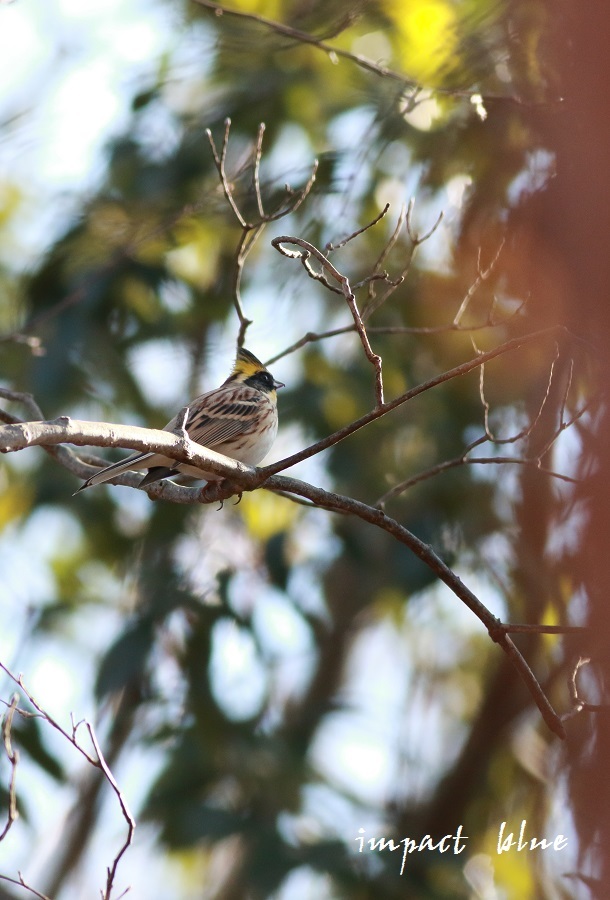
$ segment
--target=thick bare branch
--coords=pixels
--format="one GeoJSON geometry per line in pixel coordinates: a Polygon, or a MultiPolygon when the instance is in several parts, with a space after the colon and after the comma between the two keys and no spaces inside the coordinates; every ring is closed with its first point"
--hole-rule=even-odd
{"type": "MultiPolygon", "coordinates": [[[[450,379],[464,375],[478,368],[487,361],[565,330],[558,326],[515,338],[413,388],[394,399],[374,408],[363,416],[301,451],[262,469],[255,470],[191,442],[187,443],[168,432],[134,427],[77,421],[64,416],[50,422],[18,422],[12,417],[14,423],[0,428],[0,452],[14,452],[29,446],[43,446],[47,449],[59,449],[55,445],[68,442],[79,446],[120,447],[127,449],[159,452],[181,461],[191,461],[203,469],[228,478],[238,479],[244,489],[253,489],[271,475],[276,474],[335,445],[357,431],[421,394],[450,379]]],[[[164,485],[148,487],[149,496],[157,498],[171,499],[175,502],[192,502],[190,491],[177,485],[164,485]]],[[[73,455],[59,461],[80,478],[92,475],[90,467],[73,455]]],[[[137,486],[141,478],[134,475],[122,475],[116,479],[115,483],[137,486]]],[[[0,389],[0,396],[10,394],[12,399],[15,395],[0,389]]]]}
{"type": "MultiPolygon", "coordinates": [[[[209,483],[202,489],[180,487],[176,485],[151,485],[146,488],[151,498],[164,498],[183,503],[211,503],[260,486],[285,494],[296,496],[324,509],[356,516],[382,529],[409,548],[473,611],[485,626],[493,640],[500,644],[527,685],[545,720],[553,732],[564,737],[563,727],[530,669],[508,636],[511,626],[502,624],[440,559],[431,548],[380,509],[277,474],[285,469],[330,447],[421,393],[443,382],[481,367],[487,361],[531,343],[556,335],[565,329],[554,327],[513,339],[454,368],[388,402],[379,405],[364,416],[302,451],[272,465],[259,469],[252,469],[168,432],[76,421],[61,417],[53,422],[37,422],[10,424],[0,428],[0,451],[15,451],[27,446],[72,443],[79,445],[116,446],[163,453],[181,461],[189,461],[202,469],[223,476],[224,480],[209,483]]],[[[119,482],[132,484],[136,476],[121,476],[119,482]]],[[[341,275],[326,261],[333,276],[342,279],[341,275]]]]}

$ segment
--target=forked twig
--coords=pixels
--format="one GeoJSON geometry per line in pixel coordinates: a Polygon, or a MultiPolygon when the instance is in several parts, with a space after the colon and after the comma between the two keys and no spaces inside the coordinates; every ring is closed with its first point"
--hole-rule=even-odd
{"type": "Polygon", "coordinates": [[[598,713],[603,712],[607,713],[610,712],[610,705],[606,704],[596,704],[590,703],[581,697],[577,682],[577,677],[581,668],[591,663],[591,658],[587,657],[579,657],[575,664],[568,680],[568,688],[572,705],[572,709],[562,717],[564,721],[570,719],[583,712],[598,713]]]}
{"type": "Polygon", "coordinates": [[[231,208],[235,217],[242,228],[248,227],[248,224],[242,215],[235,201],[233,194],[233,189],[227,178],[226,169],[226,160],[231,122],[231,118],[226,118],[222,144],[219,152],[210,129],[206,127],[205,132],[211,148],[213,157],[219,176],[225,197],[231,208]]]}
{"type": "Polygon", "coordinates": [[[260,122],[254,152],[252,170],[252,180],[258,215],[257,221],[248,221],[240,209],[234,195],[234,188],[227,175],[226,162],[231,124],[231,119],[226,118],[221,148],[218,149],[210,129],[205,129],[224,195],[242,231],[235,254],[232,298],[239,322],[237,346],[243,346],[247,329],[252,322],[244,313],[241,292],[241,285],[246,258],[268,222],[275,221],[297,210],[311,191],[317,174],[318,160],[314,161],[310,175],[305,185],[295,192],[286,185],[284,200],[280,201],[277,209],[270,213],[265,213],[260,181],[260,172],[265,124],[260,122]]]}
{"type": "Polygon", "coordinates": [[[25,880],[20,870],[18,872],[18,878],[16,879],[0,874],[0,880],[22,887],[35,897],[39,898],[39,900],[52,900],[48,896],[40,892],[28,884],[25,880]]]}
{"type": "Polygon", "coordinates": [[[19,699],[18,695],[14,694],[2,721],[2,739],[6,755],[11,766],[11,773],[9,781],[7,809],[7,820],[3,830],[0,834],[0,842],[5,838],[12,825],[18,817],[16,787],[16,776],[19,759],[19,752],[12,747],[11,734],[13,718],[19,699]]]}
{"type": "Polygon", "coordinates": [[[373,351],[352,289],[348,277],[340,273],[320,250],[312,244],[301,238],[283,235],[273,239],[271,243],[278,251],[287,257],[300,260],[309,275],[334,290],[325,277],[320,277],[311,266],[309,259],[313,256],[327,273],[340,287],[339,291],[344,297],[353,318],[355,329],[359,336],[366,356],[373,367],[375,372],[375,394],[378,409],[384,404],[382,361],[381,357],[373,351]],[[288,250],[285,244],[297,246],[302,249],[296,251],[288,250]]]}
{"type": "MultiPolygon", "coordinates": [[[[533,419],[516,434],[503,438],[494,435],[489,425],[490,405],[485,395],[484,384],[485,363],[479,367],[479,392],[484,414],[484,428],[485,434],[475,439],[457,456],[433,466],[408,478],[393,486],[377,500],[376,505],[382,508],[388,500],[404,493],[416,485],[448,470],[462,466],[495,465],[514,465],[534,468],[542,474],[569,484],[578,484],[582,480],[546,467],[541,462],[563,431],[585,414],[595,401],[595,397],[591,398],[566,421],[565,416],[567,399],[572,377],[572,363],[570,367],[568,382],[563,393],[559,423],[543,446],[530,456],[507,456],[469,457],[472,451],[483,444],[490,443],[498,445],[513,444],[530,436],[540,420],[549,398],[554,373],[559,353],[558,344],[555,343],[556,352],[550,367],[548,380],[544,395],[533,419]]],[[[475,347],[477,353],[481,352],[475,347]]]]}
{"type": "Polygon", "coordinates": [[[490,263],[486,268],[481,268],[481,248],[479,247],[477,259],[477,275],[474,281],[469,287],[455,316],[453,322],[454,327],[459,326],[460,322],[464,315],[474,295],[483,282],[489,278],[496,266],[499,259],[505,243],[505,239],[502,240],[497,251],[490,263]]]}
{"type": "Polygon", "coordinates": [[[97,754],[99,767],[116,795],[124,818],[128,827],[127,834],[123,845],[115,857],[111,866],[107,868],[106,889],[102,900],[109,900],[114,883],[119,862],[131,844],[136,827],[136,823],[128,807],[123,794],[111,771],[106,762],[93,727],[90,723],[86,721],[86,726],[91,740],[97,754]]]}
{"type": "MultiPolygon", "coordinates": [[[[13,699],[9,709],[25,718],[37,716],[45,720],[69,742],[86,760],[89,764],[99,769],[117,797],[122,814],[127,826],[126,839],[108,868],[105,889],[102,893],[102,900],[111,900],[118,864],[132,842],[136,824],[124,796],[107,763],[92,725],[86,719],[75,722],[71,716],[71,733],[62,727],[40,704],[26,687],[21,676],[15,676],[1,660],[0,667],[13,682],[18,685],[36,711],[32,713],[17,707],[17,694],[13,699]],[[85,725],[95,752],[95,756],[91,755],[77,740],[77,733],[81,725],[85,725]]],[[[18,881],[2,876],[0,878],[25,887],[38,897],[44,898],[44,895],[36,891],[24,882],[20,872],[18,881]]]]}
{"type": "Polygon", "coordinates": [[[406,220],[406,227],[408,235],[415,248],[430,239],[440,225],[444,217],[444,211],[440,212],[435,222],[427,232],[420,236],[413,228],[412,219],[415,202],[414,198],[411,198],[407,207],[406,220]]]}
{"type": "Polygon", "coordinates": [[[403,203],[394,230],[378,258],[373,269],[373,274],[384,274],[383,278],[370,279],[367,296],[362,311],[363,320],[366,321],[376,310],[382,306],[398,286],[403,283],[408,273],[413,257],[414,248],[413,244],[406,263],[397,277],[391,279],[382,269],[398,239],[404,223],[406,214],[406,209],[403,203]],[[381,296],[377,297],[375,288],[377,280],[382,280],[388,284],[388,288],[381,296]]]}
{"type": "MultiPolygon", "coordinates": [[[[516,434],[506,438],[500,438],[494,435],[489,425],[490,405],[486,398],[484,388],[485,368],[484,364],[480,369],[479,380],[479,392],[481,401],[484,411],[484,422],[485,434],[490,441],[497,444],[507,444],[514,443],[530,435],[535,429],[542,416],[544,410],[550,396],[555,368],[560,355],[559,346],[556,342],[555,349],[555,354],[550,366],[545,392],[534,419],[524,427],[521,431],[516,434]]],[[[473,339],[472,342],[476,352],[480,352],[473,339]]]]}

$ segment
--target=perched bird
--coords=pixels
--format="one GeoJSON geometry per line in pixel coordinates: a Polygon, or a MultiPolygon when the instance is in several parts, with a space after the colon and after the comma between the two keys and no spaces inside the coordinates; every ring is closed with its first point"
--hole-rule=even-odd
{"type": "MultiPolygon", "coordinates": [[[[250,466],[258,464],[271,448],[277,434],[278,422],[276,389],[283,387],[254,355],[244,348],[240,348],[231,374],[220,387],[198,397],[189,404],[185,428],[192,441],[250,466]]],[[[198,479],[219,480],[220,476],[199,469],[187,463],[181,463],[163,455],[151,452],[138,452],[101,470],[89,478],[77,491],[105,482],[127,471],[148,469],[147,473],[139,484],[143,486],[176,474],[182,474],[198,479]]],[[[176,415],[163,429],[171,432],[176,429],[178,418],[176,415]]]]}

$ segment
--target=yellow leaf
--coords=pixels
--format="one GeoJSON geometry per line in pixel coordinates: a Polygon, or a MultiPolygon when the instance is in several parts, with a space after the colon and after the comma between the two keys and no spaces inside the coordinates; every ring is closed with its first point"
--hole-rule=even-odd
{"type": "Polygon", "coordinates": [[[398,37],[397,51],[401,64],[409,74],[421,81],[429,83],[445,71],[455,66],[459,38],[458,31],[458,19],[453,4],[439,0],[412,0],[408,4],[401,0],[386,0],[385,8],[396,26],[398,37]]]}
{"type": "Polygon", "coordinates": [[[258,491],[244,496],[238,508],[250,534],[257,539],[264,541],[276,534],[286,530],[291,526],[298,514],[298,508],[292,503],[267,491],[258,491]]]}
{"type": "Polygon", "coordinates": [[[11,522],[24,516],[29,512],[31,508],[32,492],[27,490],[22,483],[14,483],[6,486],[4,490],[0,493],[0,532],[11,522]]]}

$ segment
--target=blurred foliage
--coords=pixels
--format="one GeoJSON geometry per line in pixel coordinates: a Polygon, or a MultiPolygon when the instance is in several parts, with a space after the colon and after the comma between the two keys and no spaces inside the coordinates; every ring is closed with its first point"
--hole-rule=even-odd
{"type": "MultiPolygon", "coordinates": [[[[264,231],[244,267],[242,290],[245,314],[254,321],[245,342],[255,352],[274,356],[304,335],[351,324],[344,303],[270,248],[270,236],[291,233],[323,246],[365,226],[390,199],[390,214],[331,256],[354,284],[370,274],[392,235],[401,206],[414,194],[413,227],[423,233],[445,212],[438,230],[415,251],[404,225],[383,265],[394,278],[410,263],[405,280],[368,319],[373,347],[382,356],[388,398],[473,356],[472,342],[487,348],[547,322],[534,294],[527,298],[503,261],[516,253],[509,217],[534,188],[547,156],[528,104],[554,101],[557,79],[543,57],[547,11],[543,3],[440,0],[285,3],[232,3],[235,10],[273,19],[393,70],[384,76],[259,23],[185,3],[183,29],[202,44],[199,65],[184,72],[167,55],[159,64],[157,79],[134,93],[130,127],[108,147],[104,178],[32,272],[0,273],[7,290],[1,347],[3,383],[32,393],[48,418],[61,414],[158,426],[231,364],[223,355],[239,331],[232,301],[239,228],[222,193],[205,130],[221,145],[227,116],[232,121],[226,165],[237,203],[249,222],[258,218],[252,180],[253,150],[260,122],[265,123],[260,183],[267,212],[308,181],[315,157],[321,161],[313,192],[299,209],[264,231]],[[461,331],[450,327],[465,296],[504,240],[500,261],[474,294],[461,331]],[[39,337],[45,352],[35,353],[11,332],[39,337]]],[[[103,486],[72,499],[74,480],[43,454],[31,452],[26,467],[0,471],[0,526],[17,539],[38,509],[78,522],[78,538],[65,547],[61,519],[50,539],[47,596],[34,598],[37,616],[32,638],[42,643],[51,632],[79,642],[79,622],[110,608],[119,612],[110,641],[103,628],[95,648],[95,694],[101,704],[123,703],[129,750],[153,746],[163,760],[140,814],[157,825],[159,846],[180,852],[185,872],[215,870],[215,898],[313,896],[290,887],[295,872],[325,875],[318,897],[473,897],[477,854],[493,854],[499,822],[526,818],[537,835],[548,825],[548,736],[514,672],[416,558],[382,532],[260,491],[218,511],[148,503],[128,489],[103,486]],[[396,852],[356,854],[357,828],[393,837],[453,834],[460,823],[469,837],[468,858],[415,853],[401,875],[396,852]],[[358,747],[371,739],[384,763],[356,778],[358,747]]],[[[554,622],[566,619],[571,543],[561,538],[570,488],[522,466],[462,466],[437,474],[387,502],[388,512],[430,544],[505,618],[536,623],[553,608],[554,622]]],[[[393,485],[455,457],[484,429],[477,371],[429,391],[325,453],[310,479],[372,504],[393,485]]],[[[288,386],[280,395],[281,451],[286,455],[364,414],[373,404],[373,375],[354,333],[309,343],[271,368],[288,386]]],[[[494,429],[506,438],[537,418],[555,352],[550,341],[491,362],[484,382],[494,429]]],[[[561,877],[532,858],[506,854],[496,868],[495,885],[502,896],[556,897],[561,877]]],[[[528,660],[553,692],[561,649],[529,636],[519,643],[528,660]]],[[[64,774],[45,744],[44,729],[31,723],[16,733],[25,754],[55,779],[64,774]]],[[[543,446],[556,423],[564,392],[558,387],[525,444],[543,446]]],[[[579,359],[567,401],[569,415],[588,391],[587,369],[579,359]]],[[[0,195],[0,228],[18,201],[19,185],[8,185],[0,195]]],[[[484,454],[525,452],[506,443],[484,454]]],[[[201,896],[201,886],[192,885],[184,896],[201,896]]]]}

